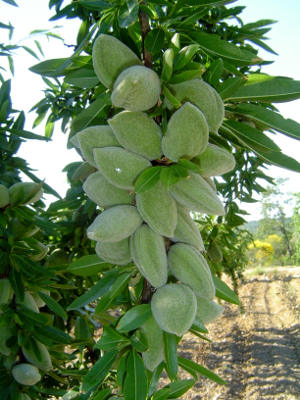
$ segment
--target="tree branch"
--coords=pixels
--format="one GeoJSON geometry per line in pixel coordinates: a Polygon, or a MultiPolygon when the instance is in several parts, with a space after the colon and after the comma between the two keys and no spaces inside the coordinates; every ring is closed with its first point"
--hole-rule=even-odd
{"type": "Polygon", "coordinates": [[[150,30],[149,20],[147,15],[144,11],[140,10],[139,13],[139,22],[141,31],[142,39],[142,48],[144,65],[150,68],[152,68],[152,54],[148,52],[146,48],[145,47],[145,39],[147,35],[150,30]]]}

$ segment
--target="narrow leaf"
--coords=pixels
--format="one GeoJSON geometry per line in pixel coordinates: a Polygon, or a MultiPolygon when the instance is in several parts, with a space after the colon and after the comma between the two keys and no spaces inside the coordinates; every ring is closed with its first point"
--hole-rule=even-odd
{"type": "Polygon", "coordinates": [[[196,372],[204,376],[217,383],[222,385],[227,384],[223,379],[219,377],[219,376],[208,369],[190,360],[186,359],[182,357],[178,357],[178,361],[180,366],[184,369],[189,372],[192,371],[196,372]]]}
{"type": "Polygon", "coordinates": [[[127,371],[124,384],[124,394],[125,400],[145,400],[147,396],[148,387],[147,382],[147,377],[143,361],[139,355],[133,350],[128,356],[127,365],[127,371]]]}
{"type": "Polygon", "coordinates": [[[117,328],[118,332],[128,332],[132,330],[136,329],[143,325],[146,320],[151,316],[151,308],[149,304],[142,304],[136,306],[132,308],[124,314],[118,323],[117,328]]]}
{"type": "Polygon", "coordinates": [[[237,295],[233,290],[228,287],[226,283],[225,283],[217,277],[213,275],[213,278],[214,284],[216,288],[216,296],[229,302],[233,304],[240,305],[240,303],[239,299],[237,295]]]}
{"type": "Polygon", "coordinates": [[[117,356],[117,351],[113,351],[108,353],[107,353],[97,361],[94,365],[85,376],[83,380],[82,386],[84,391],[88,391],[95,387],[96,386],[100,385],[104,380],[117,356]]]}
{"type": "Polygon", "coordinates": [[[101,271],[109,266],[110,265],[106,263],[102,260],[95,254],[96,255],[90,255],[84,256],[77,260],[73,262],[68,266],[67,270],[75,275],[82,276],[87,276],[94,275],[101,271]]]}
{"type": "Polygon", "coordinates": [[[64,319],[67,319],[67,314],[61,305],[55,300],[54,299],[43,292],[39,291],[38,293],[39,295],[46,304],[51,311],[52,311],[59,316],[64,319]]]}
{"type": "Polygon", "coordinates": [[[176,335],[165,332],[164,333],[164,346],[165,354],[166,370],[168,375],[171,380],[176,380],[178,371],[177,345],[177,339],[178,339],[176,335]]]}
{"type": "Polygon", "coordinates": [[[148,190],[156,184],[159,180],[159,179],[161,168],[160,166],[154,166],[156,167],[152,167],[148,168],[141,173],[137,179],[135,183],[135,192],[138,193],[142,193],[148,190]]]}

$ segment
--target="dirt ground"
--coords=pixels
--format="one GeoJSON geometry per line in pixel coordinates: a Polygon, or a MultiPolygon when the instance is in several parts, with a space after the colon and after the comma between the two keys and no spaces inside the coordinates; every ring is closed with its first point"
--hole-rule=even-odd
{"type": "MultiPolygon", "coordinates": [[[[228,384],[224,386],[219,385],[205,378],[200,378],[194,387],[181,398],[185,400],[234,400],[238,399],[255,400],[300,400],[300,267],[280,267],[259,275],[253,271],[248,272],[239,290],[239,295],[244,311],[233,305],[226,305],[224,315],[208,326],[211,343],[206,342],[190,334],[185,336],[180,350],[180,354],[195,361],[212,370],[226,380],[228,384]]],[[[182,377],[189,378],[188,374],[182,373],[182,377]]]]}

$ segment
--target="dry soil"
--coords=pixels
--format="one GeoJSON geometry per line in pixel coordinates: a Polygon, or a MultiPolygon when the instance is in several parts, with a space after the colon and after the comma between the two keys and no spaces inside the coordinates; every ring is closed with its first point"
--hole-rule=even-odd
{"type": "MultiPolygon", "coordinates": [[[[249,272],[240,287],[239,294],[243,307],[242,311],[236,306],[226,303],[224,315],[208,326],[211,343],[205,342],[190,333],[183,338],[180,354],[193,360],[209,368],[222,377],[229,383],[225,386],[219,385],[205,378],[201,377],[194,387],[181,398],[185,400],[235,400],[239,399],[254,400],[300,400],[300,394],[300,278],[300,267],[280,267],[260,275],[249,272]]],[[[180,375],[185,378],[189,377],[185,372],[180,375]]]]}

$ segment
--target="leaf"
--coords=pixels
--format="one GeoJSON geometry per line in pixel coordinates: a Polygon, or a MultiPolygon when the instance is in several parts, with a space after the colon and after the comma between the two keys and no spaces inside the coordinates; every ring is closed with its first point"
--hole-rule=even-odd
{"type": "Polygon", "coordinates": [[[108,268],[109,264],[108,264],[102,260],[95,254],[94,255],[90,255],[84,256],[80,258],[73,262],[68,266],[67,271],[79,276],[87,276],[94,275],[98,273],[104,269],[108,268]]]}
{"type": "Polygon", "coordinates": [[[158,28],[154,28],[154,29],[150,31],[147,35],[145,39],[145,46],[148,52],[154,55],[160,52],[163,46],[165,36],[165,32],[162,29],[158,28]]]}
{"type": "Polygon", "coordinates": [[[176,335],[165,332],[163,332],[164,338],[164,346],[165,356],[166,370],[168,375],[171,380],[176,380],[178,371],[177,345],[177,341],[178,337],[176,335]]]}
{"type": "Polygon", "coordinates": [[[280,167],[296,172],[300,172],[300,163],[294,159],[286,155],[281,152],[277,152],[271,151],[266,152],[262,150],[258,151],[255,152],[264,160],[276,166],[280,167]]]}
{"type": "Polygon", "coordinates": [[[74,118],[72,122],[71,130],[71,134],[72,136],[76,133],[82,130],[88,126],[106,106],[111,104],[110,98],[110,94],[105,92],[100,95],[97,98],[94,102],[90,104],[90,106],[85,109],[74,118]]]}
{"type": "Polygon", "coordinates": [[[96,86],[99,82],[99,80],[92,69],[84,68],[83,68],[67,73],[64,80],[65,82],[78,87],[83,88],[92,88],[96,86]]]}
{"type": "Polygon", "coordinates": [[[13,6],[18,7],[18,4],[13,0],[1,0],[13,6]]]}
{"type": "Polygon", "coordinates": [[[118,20],[119,20],[119,26],[122,28],[127,28],[137,20],[138,16],[139,6],[137,0],[132,0],[126,4],[126,3],[120,8],[118,20]],[[132,6],[130,6],[130,3],[131,3],[132,6]]]}
{"type": "Polygon", "coordinates": [[[223,100],[227,99],[228,98],[238,90],[241,86],[245,84],[246,80],[247,79],[243,76],[238,76],[240,77],[236,77],[227,79],[218,87],[219,93],[223,100]]]}
{"type": "Polygon", "coordinates": [[[44,136],[39,135],[28,131],[16,129],[8,129],[7,131],[11,133],[13,135],[17,137],[23,137],[21,138],[40,140],[45,141],[49,141],[49,138],[44,136]]]}
{"type": "Polygon", "coordinates": [[[163,53],[162,70],[161,77],[162,81],[168,82],[171,78],[173,71],[174,51],[173,49],[169,48],[163,53]]]}
{"type": "Polygon", "coordinates": [[[293,138],[300,139],[300,124],[293,120],[284,118],[278,113],[270,110],[260,105],[248,104],[243,103],[238,106],[233,112],[244,115],[258,122],[265,124],[274,129],[284,134],[293,138]]]}
{"type": "Polygon", "coordinates": [[[202,32],[198,32],[192,31],[188,34],[195,42],[199,44],[202,49],[206,52],[215,56],[222,57],[238,64],[238,65],[243,64],[249,65],[254,64],[261,60],[252,53],[242,49],[239,47],[231,43],[224,40],[221,40],[219,36],[214,34],[209,34],[202,32]]]}
{"type": "Polygon", "coordinates": [[[200,167],[191,161],[183,158],[179,160],[178,164],[183,167],[187,169],[187,170],[191,170],[199,174],[201,174],[201,170],[200,167]]]}
{"type": "Polygon", "coordinates": [[[44,61],[29,68],[30,71],[44,76],[53,77],[63,76],[65,72],[61,71],[59,74],[57,71],[60,66],[69,59],[67,58],[61,58],[57,59],[52,59],[44,61]]]}
{"type": "Polygon", "coordinates": [[[175,74],[170,80],[169,82],[173,84],[178,83],[180,83],[189,80],[199,78],[202,76],[205,70],[203,66],[203,69],[198,69],[186,70],[180,73],[175,74]]]}
{"type": "Polygon", "coordinates": [[[168,167],[162,167],[161,169],[160,178],[161,182],[168,188],[173,184],[175,184],[180,179],[177,175],[175,176],[173,172],[172,168],[168,167]]]}
{"type": "Polygon", "coordinates": [[[187,371],[191,373],[196,372],[204,376],[217,383],[223,385],[228,383],[225,381],[216,374],[211,371],[208,369],[190,360],[186,359],[182,357],[178,357],[178,361],[180,366],[187,371]]]}
{"type": "Polygon", "coordinates": [[[272,150],[277,152],[281,150],[270,138],[261,131],[246,124],[241,122],[228,120],[224,125],[229,128],[235,135],[239,139],[248,146],[256,151],[256,145],[262,146],[265,150],[272,150]]]}
{"type": "Polygon", "coordinates": [[[100,11],[104,9],[111,8],[111,4],[108,3],[104,1],[98,0],[79,0],[78,3],[83,7],[92,10],[100,11]]]}
{"type": "Polygon", "coordinates": [[[127,361],[127,371],[124,384],[124,396],[125,400],[145,400],[147,396],[148,386],[147,381],[147,377],[143,361],[139,355],[133,350],[129,355],[127,361]]]}
{"type": "Polygon", "coordinates": [[[42,300],[45,302],[49,309],[59,316],[64,319],[67,319],[67,314],[64,310],[62,306],[55,300],[54,299],[43,292],[39,291],[38,293],[42,300]]]}
{"type": "Polygon", "coordinates": [[[276,77],[261,73],[257,74],[254,73],[247,76],[248,80],[246,84],[229,97],[228,99],[234,102],[248,100],[252,101],[271,102],[286,102],[300,98],[300,82],[287,77],[276,77]]]}
{"type": "Polygon", "coordinates": [[[212,276],[213,278],[214,284],[216,288],[216,296],[224,300],[233,304],[240,305],[240,301],[237,295],[233,290],[228,287],[226,283],[225,283],[220,279],[214,275],[212,276]]]}
{"type": "Polygon", "coordinates": [[[127,273],[123,273],[116,278],[105,294],[101,298],[96,308],[95,312],[98,313],[108,308],[113,301],[118,297],[125,288],[127,285],[131,277],[131,272],[125,272],[127,273]]]}
{"type": "Polygon", "coordinates": [[[88,391],[99,385],[103,382],[111,367],[115,360],[118,353],[117,351],[113,351],[105,354],[98,360],[84,377],[82,383],[82,387],[84,391],[88,391]]]}
{"type": "Polygon", "coordinates": [[[168,399],[176,399],[180,396],[185,393],[195,384],[195,380],[191,379],[186,379],[182,380],[179,380],[175,382],[173,382],[166,386],[170,391],[169,392],[168,399]]]}
{"type": "Polygon", "coordinates": [[[173,107],[176,109],[180,107],[181,107],[181,103],[172,93],[167,86],[163,85],[163,93],[167,100],[171,105],[173,107]]]}
{"type": "Polygon", "coordinates": [[[142,326],[147,319],[151,316],[151,308],[149,304],[142,304],[134,307],[133,307],[124,314],[120,320],[117,325],[117,330],[120,332],[128,332],[132,330],[136,329],[142,326]]]}
{"type": "Polygon", "coordinates": [[[224,64],[222,58],[218,58],[212,62],[208,70],[205,75],[206,79],[207,82],[213,86],[217,86],[222,75],[224,67],[224,64]]]}
{"type": "Polygon", "coordinates": [[[135,183],[135,192],[137,193],[141,193],[145,192],[155,185],[159,180],[159,179],[161,168],[160,166],[154,166],[156,167],[151,167],[144,170],[138,177],[135,183]]]}
{"type": "Polygon", "coordinates": [[[81,296],[74,300],[67,308],[68,311],[80,308],[96,300],[97,299],[107,291],[112,284],[115,279],[115,277],[117,273],[118,272],[114,271],[114,274],[108,274],[104,277],[99,280],[96,285],[95,285],[81,296]]]}
{"type": "Polygon", "coordinates": [[[134,349],[138,352],[142,353],[145,352],[148,348],[149,347],[147,339],[144,333],[140,330],[136,330],[132,336],[130,337],[130,341],[133,349],[134,349]]]}
{"type": "Polygon", "coordinates": [[[58,343],[67,344],[71,343],[71,337],[66,333],[59,329],[52,326],[45,326],[41,325],[35,327],[35,330],[33,334],[36,335],[38,334],[43,336],[49,339],[54,342],[58,343]]]}
{"type": "Polygon", "coordinates": [[[125,347],[130,344],[130,340],[126,337],[118,333],[116,330],[109,326],[105,326],[104,331],[102,335],[100,340],[96,343],[95,348],[97,348],[101,349],[105,351],[117,350],[119,351],[125,347]]]}
{"type": "Polygon", "coordinates": [[[199,50],[199,45],[195,44],[190,45],[186,46],[180,50],[175,59],[174,68],[175,72],[183,68],[191,61],[194,56],[199,50]]]}
{"type": "Polygon", "coordinates": [[[107,389],[104,389],[99,392],[97,391],[93,396],[91,400],[105,400],[111,393],[111,389],[109,388],[105,388],[107,389]]]}

